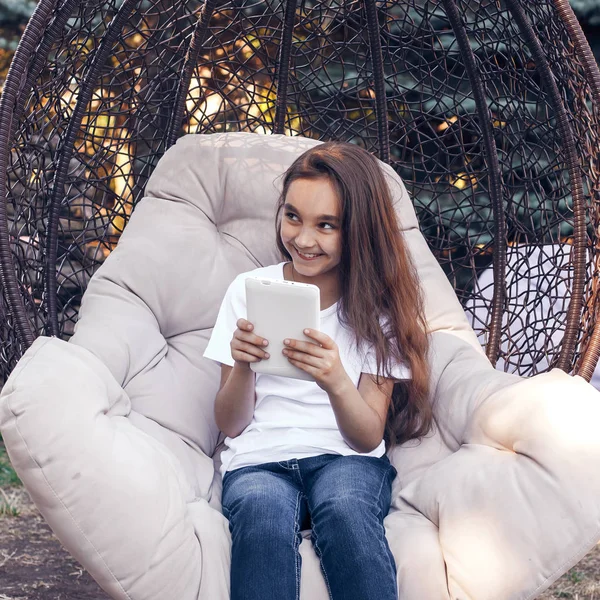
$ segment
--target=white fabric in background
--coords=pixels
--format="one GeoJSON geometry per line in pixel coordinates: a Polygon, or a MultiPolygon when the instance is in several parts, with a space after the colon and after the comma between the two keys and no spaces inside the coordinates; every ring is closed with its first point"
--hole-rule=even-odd
{"type": "MultiPolygon", "coordinates": [[[[537,372],[546,371],[549,366],[547,348],[559,348],[564,335],[564,324],[558,321],[558,316],[567,313],[570,300],[570,293],[566,283],[572,275],[570,260],[571,244],[555,244],[538,247],[521,245],[507,248],[507,275],[506,279],[507,307],[503,315],[502,326],[505,332],[502,336],[501,353],[517,356],[522,365],[535,363],[537,372]],[[524,355],[520,348],[527,348],[529,356],[524,355]],[[555,281],[558,273],[561,280],[555,281]]],[[[480,296],[469,300],[464,309],[483,347],[487,342],[486,326],[490,317],[494,281],[493,268],[489,267],[480,276],[477,283],[480,296]]],[[[515,372],[514,364],[508,363],[501,355],[495,367],[500,371],[515,372]]],[[[590,382],[596,389],[600,389],[600,366],[597,366],[590,382]]]]}

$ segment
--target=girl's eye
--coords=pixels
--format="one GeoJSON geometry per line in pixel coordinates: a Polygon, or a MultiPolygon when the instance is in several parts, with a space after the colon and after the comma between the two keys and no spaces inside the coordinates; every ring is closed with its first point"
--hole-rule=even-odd
{"type": "MultiPolygon", "coordinates": [[[[297,219],[297,215],[291,212],[286,212],[285,215],[287,219],[293,220],[297,219]]],[[[335,229],[335,228],[331,223],[325,222],[318,224],[324,228],[325,228],[325,226],[330,229],[335,229]]]]}

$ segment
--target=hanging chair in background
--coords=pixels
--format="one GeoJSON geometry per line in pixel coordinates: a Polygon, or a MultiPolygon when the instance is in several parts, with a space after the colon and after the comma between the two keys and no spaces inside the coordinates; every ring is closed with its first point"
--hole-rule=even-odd
{"type": "Polygon", "coordinates": [[[0,314],[0,380],[6,378],[25,349],[42,333],[70,338],[86,284],[114,247],[160,156],[184,133],[247,131],[353,141],[373,152],[403,178],[412,197],[423,233],[463,304],[469,299],[479,308],[475,331],[484,335],[488,357],[495,364],[500,357],[506,370],[528,376],[554,366],[591,378],[599,348],[593,337],[596,303],[598,155],[598,95],[600,76],[589,48],[566,0],[520,2],[516,0],[373,2],[198,2],[41,0],[24,34],[6,80],[0,108],[0,184],[6,193],[0,209],[0,269],[3,293],[0,314]],[[550,271],[546,287],[567,286],[569,303],[550,307],[553,327],[547,330],[531,310],[538,300],[535,290],[524,300],[511,298],[503,288],[512,268],[505,263],[508,246],[525,261],[537,247],[570,244],[569,268],[550,271]],[[476,281],[481,270],[493,266],[496,284],[493,293],[481,294],[476,281]],[[529,346],[533,337],[542,342],[543,358],[529,346]],[[506,311],[520,334],[509,334],[506,311]]]}
{"type": "MultiPolygon", "coordinates": [[[[598,67],[566,1],[252,2],[173,2],[148,0],[41,0],[15,54],[0,101],[0,184],[7,200],[0,204],[0,366],[5,384],[0,397],[0,426],[12,463],[54,533],[114,599],[227,600],[230,533],[220,509],[220,452],[223,446],[212,412],[218,381],[216,366],[201,358],[225,288],[238,273],[277,261],[271,222],[276,179],[302,150],[327,139],[351,141],[376,154],[389,175],[400,220],[423,281],[432,340],[432,389],[436,434],[396,449],[390,457],[398,472],[386,528],[398,566],[402,599],[532,599],[590,550],[600,537],[600,444],[597,440],[598,394],[588,383],[598,359],[597,297],[598,67]],[[539,301],[566,289],[566,299],[549,305],[540,320],[539,301]],[[532,260],[555,264],[540,277],[522,266],[532,260]],[[528,293],[509,284],[520,273],[528,293]],[[462,307],[477,317],[473,332],[462,307]]],[[[303,541],[302,598],[326,598],[326,589],[309,538],[303,541]]]]}

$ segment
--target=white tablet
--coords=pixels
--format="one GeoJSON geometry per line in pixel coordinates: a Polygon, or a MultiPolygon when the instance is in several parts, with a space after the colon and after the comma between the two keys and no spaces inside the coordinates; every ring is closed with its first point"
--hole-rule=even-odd
{"type": "Polygon", "coordinates": [[[302,332],[306,328],[319,330],[320,322],[320,289],[317,285],[260,277],[249,276],[245,281],[247,308],[247,320],[254,325],[253,333],[267,339],[269,343],[266,349],[270,355],[268,359],[250,363],[250,368],[255,372],[313,381],[313,377],[301,369],[291,364],[282,352],[284,347],[283,340],[288,338],[317,343],[302,332]]]}

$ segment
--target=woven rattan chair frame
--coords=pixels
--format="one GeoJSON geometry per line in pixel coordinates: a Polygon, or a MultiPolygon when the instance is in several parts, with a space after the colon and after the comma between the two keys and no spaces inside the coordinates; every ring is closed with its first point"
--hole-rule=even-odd
{"type": "Polygon", "coordinates": [[[600,355],[600,329],[595,327],[597,307],[600,74],[592,54],[567,0],[457,0],[386,2],[347,0],[264,2],[243,0],[169,3],[164,0],[41,0],[23,35],[7,77],[0,102],[0,185],[6,201],[0,202],[0,383],[39,334],[70,337],[87,282],[115,245],[159,157],[185,132],[250,131],[346,140],[360,144],[394,167],[411,191],[424,235],[464,304],[482,307],[488,319],[473,326],[485,336],[487,355],[494,364],[501,358],[505,369],[527,376],[555,366],[590,379],[600,355]],[[508,254],[526,259],[537,248],[549,266],[544,285],[523,298],[506,285],[515,271],[508,254]],[[559,289],[568,289],[563,302],[551,302],[542,324],[533,307],[559,289]],[[493,267],[494,290],[486,295],[477,282],[481,271],[493,267]],[[547,248],[568,249],[568,260],[560,264],[547,248]]]}

